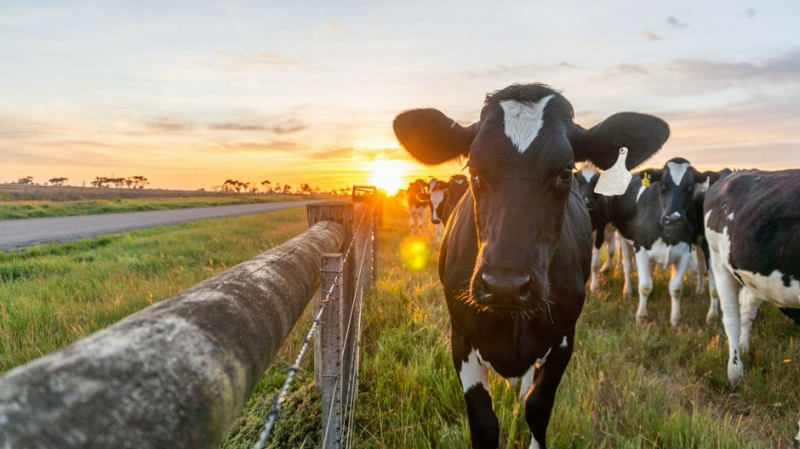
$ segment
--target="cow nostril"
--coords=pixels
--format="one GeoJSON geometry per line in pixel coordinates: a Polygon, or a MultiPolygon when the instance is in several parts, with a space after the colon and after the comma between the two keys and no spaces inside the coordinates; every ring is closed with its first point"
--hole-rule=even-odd
{"type": "Polygon", "coordinates": [[[530,291],[531,287],[531,277],[527,275],[527,279],[524,279],[517,288],[517,292],[520,297],[523,298],[527,297],[530,291]]]}

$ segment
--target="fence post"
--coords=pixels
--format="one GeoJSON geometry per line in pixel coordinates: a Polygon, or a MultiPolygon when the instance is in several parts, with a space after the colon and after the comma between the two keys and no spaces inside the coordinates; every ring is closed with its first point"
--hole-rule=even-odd
{"type": "Polygon", "coordinates": [[[343,303],[342,299],[343,289],[340,277],[343,270],[343,256],[339,253],[334,254],[323,254],[321,268],[321,285],[320,296],[323,301],[327,298],[328,303],[321,319],[321,326],[317,340],[321,349],[319,369],[315,364],[315,375],[318,368],[320,381],[318,385],[322,393],[322,424],[324,449],[341,447],[343,401],[342,364],[341,365],[344,339],[343,315],[342,310],[343,303]]]}
{"type": "MultiPolygon", "coordinates": [[[[344,254],[353,238],[354,228],[354,218],[355,214],[353,202],[329,202],[318,204],[307,205],[307,215],[309,227],[320,221],[333,221],[342,225],[345,230],[345,236],[343,245],[339,250],[344,254]]],[[[346,298],[354,290],[353,286],[355,277],[355,251],[351,251],[344,263],[343,274],[340,279],[343,287],[343,297],[346,298]]],[[[321,385],[320,371],[322,364],[321,356],[323,351],[320,339],[315,339],[314,354],[314,375],[315,385],[321,385]]]]}

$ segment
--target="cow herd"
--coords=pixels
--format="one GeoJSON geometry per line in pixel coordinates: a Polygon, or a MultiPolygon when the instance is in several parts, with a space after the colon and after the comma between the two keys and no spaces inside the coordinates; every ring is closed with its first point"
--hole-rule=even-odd
{"type": "Polygon", "coordinates": [[[513,85],[487,96],[477,122],[465,127],[433,108],[404,111],[394,121],[395,135],[409,153],[425,164],[437,164],[458,158],[467,159],[468,176],[456,175],[447,180],[416,181],[406,190],[413,233],[420,233],[425,207],[429,207],[440,245],[439,272],[451,318],[452,359],[464,393],[473,448],[498,447],[500,431],[488,387],[489,370],[520,386],[533,448],[546,448],[545,439],[556,391],[573,351],[575,326],[585,300],[587,280],[592,293],[599,289],[598,273],[610,267],[618,246],[625,279],[622,295],[632,297],[631,273],[635,264],[638,275],[638,306],[635,316],[639,324],[647,321],[647,301],[653,289],[653,270],[657,264],[670,267],[671,326],[679,326],[682,284],[688,267],[695,264],[698,275],[698,294],[706,294],[705,277],[708,273],[709,321],[718,316],[720,307],[729,346],[728,378],[734,384],[743,376],[742,351],[747,351],[751,326],[762,301],[771,302],[800,325],[800,169],[771,172],[748,170],[698,171],[687,159],[674,158],[659,169],[645,169],[616,183],[629,181],[623,194],[609,197],[596,192],[597,183],[612,177],[619,159],[628,171],[638,166],[661,149],[670,134],[668,124],[654,116],[628,112],[616,113],[588,130],[574,122],[573,106],[558,92],[543,84],[513,85]],[[606,242],[609,248],[605,268],[599,268],[599,250],[606,242]]]}

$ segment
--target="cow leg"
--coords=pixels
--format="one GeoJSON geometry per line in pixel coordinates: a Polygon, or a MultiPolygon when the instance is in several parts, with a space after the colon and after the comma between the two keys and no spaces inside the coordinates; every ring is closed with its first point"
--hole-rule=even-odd
{"type": "Polygon", "coordinates": [[[709,310],[706,319],[708,323],[715,319],[719,316],[719,298],[716,286],[715,276],[713,267],[709,263],[708,268],[708,284],[709,289],[710,303],[709,310]]]}
{"type": "Polygon", "coordinates": [[[622,254],[620,258],[623,264],[623,276],[624,280],[623,295],[626,299],[632,297],[632,290],[630,276],[632,269],[632,246],[623,238],[618,239],[622,254]]]}
{"type": "Polygon", "coordinates": [[[605,236],[607,243],[607,258],[605,262],[600,270],[601,273],[604,273],[613,267],[613,263],[614,257],[616,250],[616,232],[610,224],[605,227],[605,236]]]}
{"type": "Polygon", "coordinates": [[[749,341],[754,321],[757,315],[758,309],[762,302],[762,300],[754,296],[750,290],[746,288],[742,288],[739,295],[740,303],[740,317],[741,333],[739,339],[739,346],[743,354],[749,352],[749,341]]]}
{"type": "Polygon", "coordinates": [[[722,314],[722,319],[729,345],[728,374],[729,382],[734,385],[743,375],[743,368],[739,350],[740,330],[739,292],[740,285],[733,275],[724,264],[716,251],[713,248],[710,252],[711,265],[715,278],[715,282],[720,299],[722,314]]]}
{"type": "Polygon", "coordinates": [[[593,231],[593,242],[594,244],[592,252],[591,269],[591,279],[590,290],[594,295],[599,289],[599,284],[598,277],[599,269],[600,249],[603,243],[603,232],[593,231]]]}
{"type": "Polygon", "coordinates": [[[467,408],[470,431],[473,448],[497,448],[499,444],[499,424],[492,408],[492,400],[489,388],[488,375],[488,370],[478,359],[477,352],[462,338],[457,338],[453,331],[452,351],[454,364],[461,384],[467,408]]]}
{"type": "Polygon", "coordinates": [[[442,236],[443,230],[443,225],[440,223],[439,222],[436,226],[437,237],[436,238],[436,243],[439,244],[441,243],[442,236]]]}
{"type": "Polygon", "coordinates": [[[701,245],[697,245],[695,246],[697,261],[697,288],[696,293],[697,297],[701,297],[705,295],[706,291],[706,286],[705,281],[707,269],[706,258],[705,253],[701,245]]]}
{"type": "Polygon", "coordinates": [[[798,421],[798,426],[799,430],[797,435],[795,437],[795,445],[796,447],[800,447],[800,421],[798,421]]]}
{"type": "Polygon", "coordinates": [[[652,291],[652,265],[650,262],[650,258],[646,249],[643,246],[635,255],[636,262],[639,281],[639,304],[636,315],[636,320],[638,324],[645,324],[647,317],[647,303],[649,296],[652,291]]]}
{"type": "Polygon", "coordinates": [[[525,408],[525,418],[531,432],[531,441],[529,449],[546,449],[546,433],[549,423],[557,389],[573,352],[574,330],[566,335],[560,346],[551,348],[542,359],[537,360],[533,374],[533,382],[531,388],[526,397],[525,408]]]}
{"type": "Polygon", "coordinates": [[[690,260],[692,259],[692,252],[690,247],[686,252],[683,253],[677,263],[673,265],[673,272],[669,284],[669,290],[671,298],[671,314],[670,321],[673,328],[677,327],[680,319],[680,302],[681,290],[684,280],[684,275],[690,260]]]}

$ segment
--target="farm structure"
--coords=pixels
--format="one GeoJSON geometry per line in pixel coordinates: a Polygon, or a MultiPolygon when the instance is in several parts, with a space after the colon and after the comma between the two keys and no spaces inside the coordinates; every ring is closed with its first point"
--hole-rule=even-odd
{"type": "MultiPolygon", "coordinates": [[[[329,388],[323,387],[324,404],[337,415],[324,423],[332,432],[327,447],[340,447],[342,439],[342,419],[349,392],[356,390],[356,376],[350,374],[358,358],[354,348],[359,314],[357,304],[376,273],[373,261],[377,246],[374,234],[380,215],[376,205],[379,197],[373,189],[372,194],[353,197],[357,201],[318,204],[308,206],[309,230],[295,238],[54,353],[10,371],[0,380],[0,445],[11,447],[217,447],[242,409],[261,376],[319,288],[315,326],[322,329],[317,351],[319,386],[327,385],[326,379],[335,379],[329,388]]],[[[280,395],[271,418],[277,415],[282,399],[280,395]]],[[[293,366],[286,384],[297,370],[293,366]]]]}

